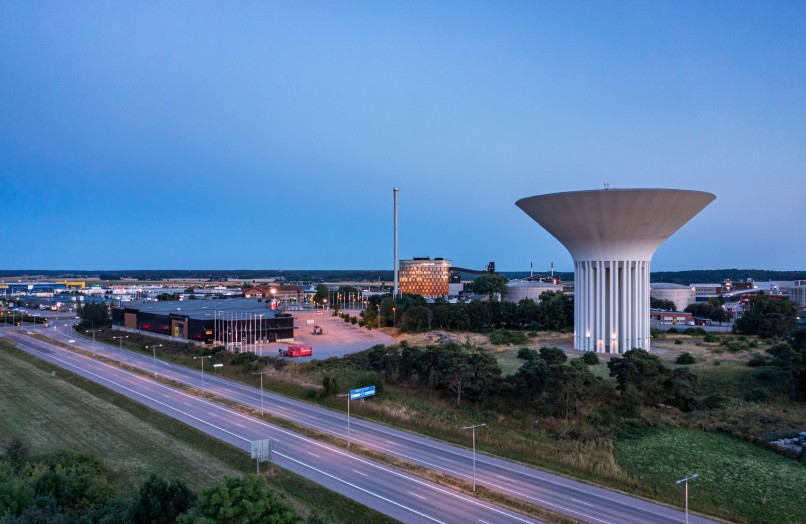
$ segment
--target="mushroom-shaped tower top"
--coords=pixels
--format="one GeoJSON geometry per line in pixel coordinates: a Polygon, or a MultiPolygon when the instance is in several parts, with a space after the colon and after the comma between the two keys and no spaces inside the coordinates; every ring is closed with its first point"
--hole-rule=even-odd
{"type": "Polygon", "coordinates": [[[658,247],[671,235],[716,198],[713,194],[697,191],[658,189],[609,189],[603,190],[559,193],[529,197],[517,201],[516,205],[563,243],[574,259],[574,305],[575,347],[580,350],[603,352],[623,352],[633,348],[649,349],[649,275],[651,258],[658,247]]]}
{"type": "Polygon", "coordinates": [[[697,191],[662,189],[610,189],[601,190],[555,193],[524,198],[517,201],[516,205],[561,242],[570,252],[574,260],[627,259],[649,260],[658,247],[670,236],[716,198],[713,194],[697,191]]]}

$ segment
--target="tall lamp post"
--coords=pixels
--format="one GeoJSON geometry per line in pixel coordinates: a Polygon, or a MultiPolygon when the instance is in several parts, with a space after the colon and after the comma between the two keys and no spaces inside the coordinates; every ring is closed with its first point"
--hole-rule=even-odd
{"type": "Polygon", "coordinates": [[[472,432],[473,454],[473,491],[476,492],[476,460],[475,437],[475,429],[477,428],[486,426],[486,423],[462,427],[461,429],[466,430],[470,429],[472,432]]]}
{"type": "Polygon", "coordinates": [[[393,328],[397,329],[396,328],[396,308],[394,307],[392,308],[393,312],[393,328]]]}
{"type": "Polygon", "coordinates": [[[153,352],[153,357],[154,375],[155,379],[157,376],[157,372],[156,351],[156,347],[162,347],[162,344],[155,344],[157,345],[145,346],[146,349],[151,348],[153,352]]]}
{"type": "Polygon", "coordinates": [[[202,387],[204,387],[204,359],[210,358],[212,357],[208,355],[206,356],[194,356],[193,358],[194,360],[199,359],[203,360],[202,361],[201,365],[202,373],[202,387]]]}
{"type": "Polygon", "coordinates": [[[690,523],[689,522],[688,499],[688,482],[698,477],[698,474],[690,474],[684,478],[676,481],[676,484],[684,483],[685,487],[685,520],[686,524],[690,523]]]}
{"type": "Polygon", "coordinates": [[[261,415],[264,415],[264,403],[263,382],[263,377],[266,372],[264,371],[260,371],[262,372],[255,372],[251,374],[256,375],[260,375],[260,381],[261,401],[261,415]]]}
{"type": "Polygon", "coordinates": [[[129,338],[127,335],[125,336],[121,336],[113,337],[113,339],[116,338],[119,340],[119,345],[120,363],[121,368],[122,366],[123,355],[122,350],[122,340],[125,338],[129,338]]]}

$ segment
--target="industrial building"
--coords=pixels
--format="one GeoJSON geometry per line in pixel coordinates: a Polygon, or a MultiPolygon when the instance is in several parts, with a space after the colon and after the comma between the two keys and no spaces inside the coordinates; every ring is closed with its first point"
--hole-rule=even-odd
{"type": "Polygon", "coordinates": [[[677,311],[682,311],[690,304],[696,302],[695,288],[692,286],[688,286],[671,283],[650,283],[650,296],[660,300],[667,300],[674,303],[677,311]]]}
{"type": "Polygon", "coordinates": [[[260,285],[244,289],[242,293],[243,297],[248,298],[265,298],[294,303],[300,303],[304,302],[305,294],[304,288],[294,285],[283,285],[272,284],[268,285],[260,285]]]}
{"type": "Polygon", "coordinates": [[[599,190],[559,193],[529,197],[517,201],[516,205],[557,239],[568,249],[574,261],[575,324],[574,345],[576,349],[606,353],[621,353],[633,348],[650,349],[649,316],[650,265],[653,254],[664,241],[715,199],[714,195],[705,192],[662,189],[605,189],[599,190]]]}
{"type": "Polygon", "coordinates": [[[112,314],[113,324],[127,329],[148,332],[198,342],[218,345],[251,344],[258,342],[273,342],[284,339],[292,339],[294,335],[293,316],[267,308],[268,304],[261,299],[239,299],[172,301],[142,301],[130,302],[118,307],[113,307],[112,314]]]}
{"type": "Polygon", "coordinates": [[[399,261],[399,289],[402,294],[417,294],[427,297],[443,297],[449,295],[449,284],[452,262],[441,258],[430,259],[426,257],[399,261]]]}
{"type": "Polygon", "coordinates": [[[529,299],[538,302],[542,294],[546,292],[563,292],[563,286],[548,282],[516,279],[508,282],[506,286],[507,288],[506,292],[502,298],[505,301],[517,303],[525,299],[529,299]]]}

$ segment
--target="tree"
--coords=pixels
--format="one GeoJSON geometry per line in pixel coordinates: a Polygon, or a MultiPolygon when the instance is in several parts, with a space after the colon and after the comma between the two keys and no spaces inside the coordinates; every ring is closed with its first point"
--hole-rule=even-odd
{"type": "Polygon", "coordinates": [[[673,311],[677,309],[675,303],[670,300],[659,299],[655,297],[650,296],[650,308],[655,309],[659,309],[673,311]]]}
{"type": "Polygon", "coordinates": [[[548,389],[550,405],[554,406],[558,414],[562,414],[568,420],[569,414],[577,414],[581,402],[590,397],[593,393],[592,385],[595,378],[587,366],[580,359],[574,359],[567,365],[559,365],[551,366],[551,380],[548,389]]]}
{"type": "Polygon", "coordinates": [[[152,474],[141,486],[133,501],[132,512],[132,517],[135,523],[142,524],[171,524],[176,522],[176,518],[194,505],[196,498],[194,493],[181,479],[173,480],[166,480],[159,476],[152,474]]]}
{"type": "Polygon", "coordinates": [[[97,326],[101,326],[108,323],[108,311],[106,303],[102,302],[85,302],[77,307],[77,314],[80,319],[80,323],[82,327],[97,326]]]}
{"type": "Polygon", "coordinates": [[[709,302],[701,302],[690,304],[685,308],[685,311],[691,313],[694,317],[707,318],[716,322],[725,322],[727,319],[727,314],[720,304],[718,300],[709,299],[709,302]]]}
{"type": "Polygon", "coordinates": [[[325,304],[329,293],[329,290],[327,286],[323,284],[318,284],[316,287],[316,292],[313,298],[314,303],[320,305],[325,304]]]}
{"type": "Polygon", "coordinates": [[[478,277],[472,282],[467,285],[469,290],[473,293],[478,294],[487,294],[498,293],[502,295],[505,294],[507,287],[508,279],[502,275],[493,273],[491,274],[485,274],[478,277]]]}
{"type": "Polygon", "coordinates": [[[226,477],[216,484],[203,489],[195,506],[176,520],[180,524],[227,524],[231,523],[248,524],[303,524],[302,520],[293,509],[282,501],[275,492],[270,490],[265,478],[249,475],[241,478],[226,477]]]}
{"type": "Polygon", "coordinates": [[[797,316],[795,307],[788,299],[774,300],[768,295],[762,294],[750,300],[750,308],[734,323],[734,330],[738,333],[749,335],[758,335],[765,338],[782,337],[787,335],[795,330],[797,316]]]}
{"type": "Polygon", "coordinates": [[[779,342],[768,349],[767,352],[774,357],[773,364],[783,369],[786,373],[787,383],[787,388],[792,399],[806,398],[806,329],[802,328],[797,330],[790,340],[779,342]]]}
{"type": "Polygon", "coordinates": [[[622,358],[612,358],[607,364],[610,371],[610,376],[616,377],[617,389],[623,393],[629,388],[632,387],[639,392],[644,403],[651,405],[658,405],[664,399],[663,384],[667,370],[658,357],[654,356],[644,350],[636,348],[625,352],[622,358]]]}
{"type": "Polygon", "coordinates": [[[418,331],[425,328],[430,325],[433,314],[427,306],[420,305],[409,308],[403,315],[402,322],[402,331],[418,331]]]}
{"type": "Polygon", "coordinates": [[[565,352],[558,348],[554,347],[542,347],[539,351],[539,356],[544,360],[550,365],[558,365],[563,363],[567,361],[567,356],[565,352]]]}

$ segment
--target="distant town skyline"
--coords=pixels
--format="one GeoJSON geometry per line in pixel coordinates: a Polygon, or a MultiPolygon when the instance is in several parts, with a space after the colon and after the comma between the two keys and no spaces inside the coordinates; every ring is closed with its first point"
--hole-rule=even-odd
{"type": "Polygon", "coordinates": [[[4,251],[1,269],[392,269],[392,188],[400,187],[400,258],[444,257],[463,267],[480,269],[492,260],[500,271],[548,270],[573,271],[566,249],[514,205],[517,199],[540,194],[613,187],[690,189],[711,192],[718,198],[659,248],[652,262],[652,271],[737,268],[801,270],[806,268],[804,167],[806,152],[806,4],[797,2],[532,4],[445,2],[216,4],[212,3],[131,4],[6,1],[0,47],[0,111],[0,164],[4,251]]]}

